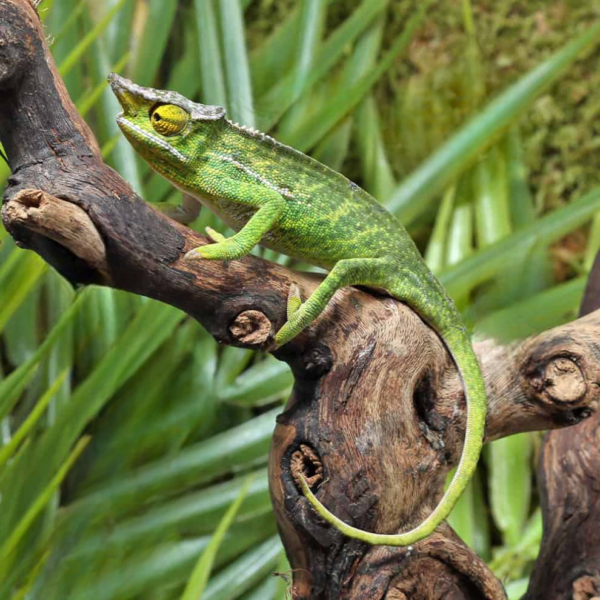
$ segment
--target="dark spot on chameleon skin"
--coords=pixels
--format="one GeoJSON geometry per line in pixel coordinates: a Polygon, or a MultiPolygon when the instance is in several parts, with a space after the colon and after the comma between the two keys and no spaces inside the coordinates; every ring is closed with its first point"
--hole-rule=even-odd
{"type": "Polygon", "coordinates": [[[349,181],[349,185],[350,189],[354,191],[358,191],[362,189],[357,185],[357,184],[352,181],[349,181]]]}

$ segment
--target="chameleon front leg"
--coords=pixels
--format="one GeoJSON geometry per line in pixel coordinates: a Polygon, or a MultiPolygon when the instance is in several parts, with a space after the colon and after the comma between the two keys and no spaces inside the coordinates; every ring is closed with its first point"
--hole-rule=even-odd
{"type": "Polygon", "coordinates": [[[366,258],[346,259],[338,261],[325,279],[305,302],[301,303],[298,287],[291,288],[288,298],[288,320],[275,336],[275,341],[278,346],[285,344],[297,335],[319,316],[337,290],[352,285],[367,285],[376,286],[380,285],[385,281],[390,268],[394,269],[394,261],[386,256],[381,258],[366,258]]]}
{"type": "Polygon", "coordinates": [[[237,202],[241,205],[257,209],[252,216],[239,232],[228,239],[208,227],[206,232],[216,243],[203,246],[194,249],[187,253],[185,259],[201,258],[213,260],[235,260],[247,255],[278,222],[285,212],[286,203],[282,196],[276,192],[259,186],[225,180],[210,190],[211,194],[231,202],[237,202]]]}

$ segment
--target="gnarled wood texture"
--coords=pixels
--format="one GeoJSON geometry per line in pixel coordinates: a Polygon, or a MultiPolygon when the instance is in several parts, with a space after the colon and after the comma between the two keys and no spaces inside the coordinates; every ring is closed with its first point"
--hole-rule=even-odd
{"type": "MultiPolygon", "coordinates": [[[[327,507],[356,526],[389,534],[417,524],[437,503],[447,473],[459,457],[464,436],[465,406],[460,381],[441,341],[412,310],[390,298],[355,289],[339,291],[321,319],[274,355],[290,364],[296,378],[293,395],[278,421],[271,452],[270,481],[277,522],[294,572],[293,592],[296,599],[371,599],[504,598],[502,586],[485,565],[445,524],[436,534],[410,548],[374,548],[346,539],[322,523],[298,491],[297,474],[302,469],[327,507]]],[[[178,307],[200,321],[219,342],[263,349],[271,349],[273,336],[285,320],[287,292],[293,283],[309,294],[320,280],[318,276],[296,273],[252,256],[228,264],[208,261],[183,262],[186,251],[209,240],[163,216],[141,200],[121,177],[102,162],[95,140],[71,102],[50,56],[34,6],[27,0],[0,0],[0,138],[6,149],[13,172],[2,209],[3,222],[18,244],[36,251],[72,282],[103,284],[154,298],[178,307]]],[[[595,350],[600,314],[594,313],[586,318],[507,348],[488,341],[477,346],[489,393],[488,440],[519,432],[574,424],[598,409],[600,357],[595,350]]]]}

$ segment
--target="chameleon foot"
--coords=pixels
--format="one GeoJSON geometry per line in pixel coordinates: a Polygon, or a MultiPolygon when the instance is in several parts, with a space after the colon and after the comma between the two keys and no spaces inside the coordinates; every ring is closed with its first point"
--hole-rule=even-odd
{"type": "Polygon", "coordinates": [[[288,322],[292,317],[299,309],[302,304],[301,293],[298,284],[292,283],[289,290],[287,304],[287,316],[288,322]]]}
{"type": "Polygon", "coordinates": [[[287,302],[287,321],[277,333],[275,336],[275,342],[277,346],[284,345],[299,333],[306,325],[300,324],[301,308],[303,306],[300,289],[298,285],[294,283],[290,287],[287,302]]]}
{"type": "Polygon", "coordinates": [[[206,225],[205,230],[206,233],[212,241],[217,243],[222,242],[223,242],[227,239],[225,236],[206,225]]]}
{"type": "MultiPolygon", "coordinates": [[[[184,260],[195,260],[200,259],[229,261],[238,259],[242,257],[247,253],[234,238],[227,238],[223,237],[223,241],[198,247],[192,250],[185,255],[184,260]]],[[[221,234],[214,233],[218,236],[221,234]]]]}

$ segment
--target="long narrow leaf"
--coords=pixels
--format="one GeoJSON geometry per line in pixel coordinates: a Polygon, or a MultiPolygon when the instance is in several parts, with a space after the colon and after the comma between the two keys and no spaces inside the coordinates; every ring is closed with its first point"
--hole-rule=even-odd
{"type": "Polygon", "coordinates": [[[569,205],[543,217],[537,221],[506,238],[489,246],[441,274],[440,279],[451,295],[473,288],[477,285],[493,277],[504,268],[510,257],[527,251],[533,247],[542,244],[549,245],[588,221],[600,207],[600,188],[595,188],[587,194],[569,205]]]}
{"type": "Polygon", "coordinates": [[[0,448],[0,471],[6,463],[11,457],[33,428],[43,413],[50,402],[57,393],[67,376],[67,372],[65,370],[40,399],[26,419],[19,428],[8,444],[0,448]]]}
{"type": "Polygon", "coordinates": [[[243,17],[239,0],[219,0],[221,29],[223,45],[225,70],[229,101],[228,106],[230,118],[235,121],[250,127],[255,127],[252,91],[244,29],[243,17]]]}
{"type": "Polygon", "coordinates": [[[258,125],[261,130],[268,131],[278,122],[281,117],[298,98],[298,94],[303,94],[324,77],[341,58],[349,43],[353,42],[361,33],[386,6],[387,0],[364,0],[348,19],[338,27],[322,45],[314,61],[314,67],[301,88],[294,88],[293,73],[279,80],[257,103],[257,114],[260,118],[258,125]]]}
{"type": "Polygon", "coordinates": [[[62,77],[66,76],[78,62],[82,56],[94,42],[103,32],[118,12],[128,0],[119,0],[117,3],[91,31],[84,37],[59,66],[59,72],[62,77]]]}
{"type": "Polygon", "coordinates": [[[194,0],[196,22],[200,51],[200,74],[202,85],[202,99],[205,103],[224,107],[228,106],[223,66],[218,38],[217,22],[213,4],[213,0],[194,0]]]}
{"type": "Polygon", "coordinates": [[[332,97],[322,109],[312,114],[310,118],[298,124],[296,128],[281,140],[302,151],[308,151],[361,101],[368,93],[373,86],[392,65],[399,55],[405,50],[412,39],[416,30],[421,24],[425,16],[426,10],[433,0],[426,0],[420,6],[418,11],[409,19],[403,32],[394,42],[391,47],[373,70],[358,81],[350,88],[342,89],[332,97]]]}
{"type": "Polygon", "coordinates": [[[408,224],[426,210],[430,202],[487,146],[519,115],[552,83],[586,50],[594,46],[600,35],[600,21],[520,79],[493,101],[478,115],[472,119],[415,171],[401,183],[387,204],[388,208],[397,215],[403,223],[408,224]]]}
{"type": "Polygon", "coordinates": [[[207,547],[201,555],[192,573],[180,600],[200,600],[203,594],[210,575],[216,554],[223,540],[224,536],[234,519],[245,497],[252,480],[248,478],[241,491],[237,499],[233,502],[228,510],[219,523],[207,547]]]}
{"type": "Polygon", "coordinates": [[[9,558],[33,523],[50,500],[54,493],[68,473],[72,466],[83,451],[91,438],[88,437],[82,437],[54,476],[28,509],[12,532],[0,548],[0,572],[6,572],[10,565],[9,558]]]}

